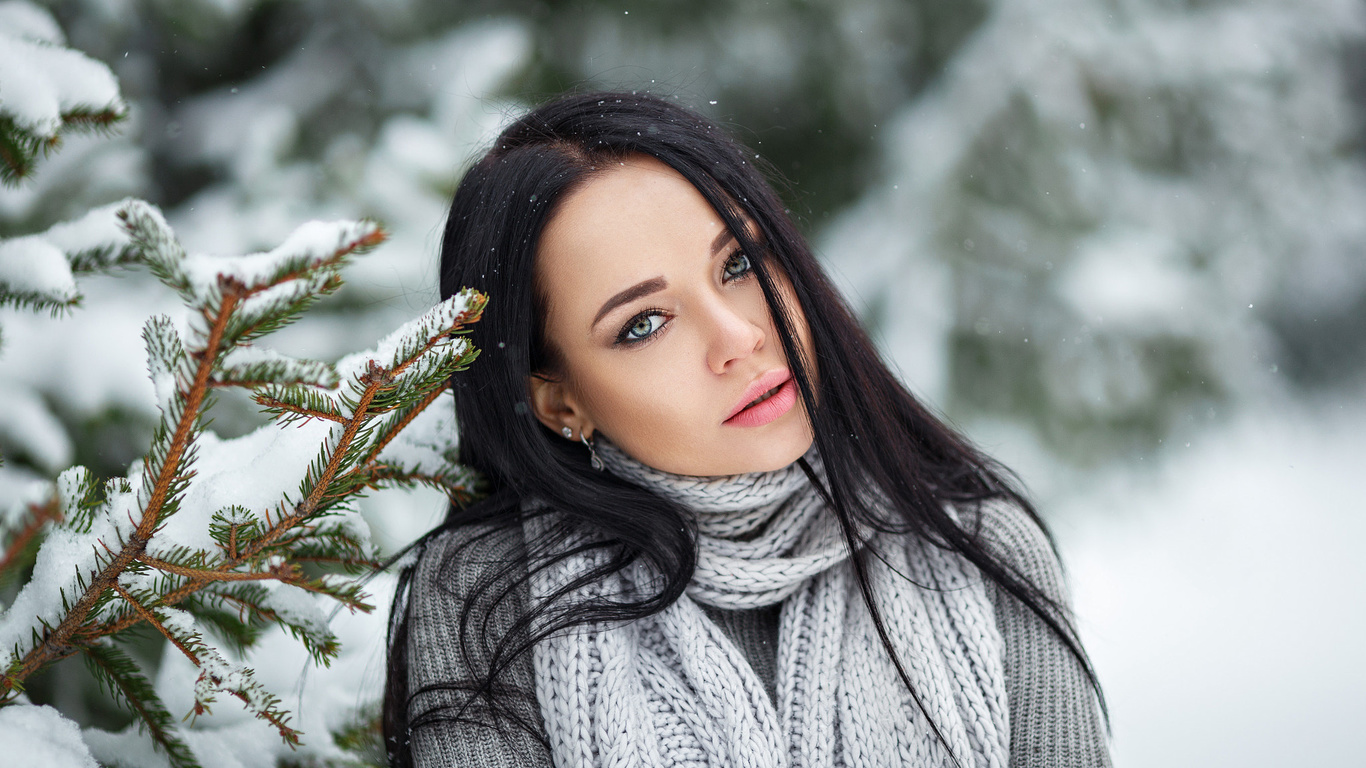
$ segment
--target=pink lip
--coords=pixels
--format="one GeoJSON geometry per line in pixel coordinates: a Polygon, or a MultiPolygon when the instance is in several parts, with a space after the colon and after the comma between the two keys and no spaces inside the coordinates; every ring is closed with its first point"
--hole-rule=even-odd
{"type": "Polygon", "coordinates": [[[797,389],[789,371],[785,368],[772,371],[762,376],[751,383],[740,400],[733,408],[723,423],[727,425],[744,427],[759,426],[772,422],[790,410],[797,400],[797,389]],[[753,401],[775,387],[780,387],[776,393],[757,405],[749,406],[753,401]]]}

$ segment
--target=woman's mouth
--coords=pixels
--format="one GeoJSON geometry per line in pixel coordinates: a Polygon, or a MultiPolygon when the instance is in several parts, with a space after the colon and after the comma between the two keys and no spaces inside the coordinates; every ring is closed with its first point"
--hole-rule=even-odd
{"type": "Polygon", "coordinates": [[[770,423],[783,415],[792,408],[797,399],[797,390],[794,380],[786,370],[778,370],[771,373],[755,381],[746,393],[749,399],[744,401],[744,405],[737,410],[722,423],[728,426],[751,427],[770,423]],[[750,393],[757,387],[764,387],[756,396],[750,393]]]}
{"type": "Polygon", "coordinates": [[[753,401],[746,407],[748,408],[763,402],[771,397],[781,389],[782,385],[779,385],[766,392],[758,398],[753,401]]]}

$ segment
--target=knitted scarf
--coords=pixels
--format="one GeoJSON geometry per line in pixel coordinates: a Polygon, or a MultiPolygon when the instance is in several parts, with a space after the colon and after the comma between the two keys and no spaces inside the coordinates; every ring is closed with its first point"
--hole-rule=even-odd
{"type": "MultiPolygon", "coordinates": [[[[536,691],[557,768],[688,766],[775,768],[953,765],[952,759],[900,679],[863,602],[838,523],[797,463],[773,472],[711,478],[679,476],[648,468],[600,439],[598,450],[610,472],[685,505],[698,515],[698,568],[685,595],[660,613],[635,622],[581,626],[549,637],[533,649],[536,691]],[[776,707],[741,651],[698,605],[744,610],[780,603],[776,707]]],[[[964,559],[910,536],[875,540],[888,565],[869,559],[869,576],[888,634],[925,710],[963,766],[1006,768],[1009,735],[1000,637],[980,574],[964,559]]],[[[532,600],[540,600],[599,562],[599,552],[574,556],[532,577],[532,600]]],[[[575,594],[583,597],[632,594],[652,581],[642,566],[622,572],[575,594]]]]}

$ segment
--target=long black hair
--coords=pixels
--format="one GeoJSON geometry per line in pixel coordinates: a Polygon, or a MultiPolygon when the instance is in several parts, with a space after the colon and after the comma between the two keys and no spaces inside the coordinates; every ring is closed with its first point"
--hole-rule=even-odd
{"type": "Polygon", "coordinates": [[[881,360],[871,340],[822,270],[752,153],[709,119],[656,96],[620,93],[573,94],[544,104],[512,123],[465,175],[454,194],[441,246],[441,295],[474,286],[491,297],[482,320],[472,327],[471,340],[482,352],[472,368],[453,377],[461,462],[479,472],[485,484],[480,502],[452,507],[443,525],[414,546],[452,527],[479,531],[467,541],[509,541],[504,562],[464,600],[459,630],[453,638],[471,659],[474,646],[491,653],[478,683],[458,682],[465,704],[409,715],[410,703],[424,691],[408,691],[406,637],[411,567],[401,574],[391,617],[384,725],[390,765],[410,765],[409,733],[443,718],[475,720],[477,712],[526,713],[497,678],[512,662],[553,631],[594,622],[634,620],[659,612],[682,595],[695,569],[695,527],[687,510],[651,492],[590,468],[587,449],[553,434],[536,419],[529,402],[528,376],[556,374],[559,362],[544,333],[545,299],[535,288],[535,258],[540,236],[560,200],[626,158],[646,154],[670,166],[694,186],[716,210],[753,264],[811,423],[827,482],[812,476],[844,530],[865,604],[909,692],[919,701],[885,630],[867,575],[879,555],[855,534],[859,527],[913,536],[960,554],[1043,621],[1077,659],[1099,696],[1099,686],[1066,611],[987,543],[973,516],[953,513],[995,500],[1018,505],[1043,529],[1043,525],[1006,470],[981,453],[916,400],[881,360]],[[586,548],[601,549],[604,562],[543,604],[522,606],[512,629],[500,637],[485,637],[487,611],[524,589],[530,573],[586,548]],[[659,574],[654,594],[604,597],[588,602],[558,599],[637,561],[659,574]],[[797,308],[784,306],[774,277],[785,277],[808,325],[815,360],[806,359],[792,329],[797,308]],[[523,542],[522,523],[549,508],[557,512],[545,540],[523,542]],[[869,483],[890,503],[871,505],[869,483]]]}

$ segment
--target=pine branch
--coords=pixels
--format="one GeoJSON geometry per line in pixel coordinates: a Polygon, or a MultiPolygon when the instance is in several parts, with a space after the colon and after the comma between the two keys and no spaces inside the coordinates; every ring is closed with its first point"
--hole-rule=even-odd
{"type": "MultiPolygon", "coordinates": [[[[271,415],[282,414],[291,414],[305,419],[318,418],[333,421],[337,423],[346,423],[346,417],[334,409],[329,400],[326,409],[300,405],[280,399],[268,394],[259,393],[253,396],[257,403],[265,407],[271,415]]],[[[282,423],[287,424],[294,419],[287,417],[282,423]]]]}
{"type": "Polygon", "coordinates": [[[200,768],[190,748],[178,737],[175,721],[157,695],[153,687],[132,659],[108,641],[97,641],[84,648],[84,657],[102,686],[136,716],[139,726],[144,729],[176,768],[200,768]]]}
{"type": "MultiPolygon", "coordinates": [[[[284,627],[303,644],[317,664],[329,664],[340,648],[311,595],[323,595],[355,611],[373,611],[359,583],[339,577],[306,578],[300,563],[324,563],[352,570],[374,565],[373,558],[345,518],[333,527],[322,521],[344,509],[348,499],[379,483],[428,483],[458,494],[460,473],[445,469],[446,456],[440,466],[402,469],[378,458],[404,429],[447,388],[449,376],[477,354],[458,335],[463,324],[477,320],[486,299],[471,292],[449,300],[390,336],[393,342],[362,364],[345,391],[331,398],[315,388],[336,381],[331,367],[257,351],[227,358],[244,340],[284,324],[321,292],[339,283],[335,270],[348,251],[374,244],[382,234],[372,227],[345,239],[334,252],[309,251],[300,257],[281,251],[245,257],[217,275],[211,289],[206,289],[204,263],[191,265],[159,213],[145,205],[125,206],[123,216],[135,244],[162,281],[178,291],[199,317],[191,344],[185,344],[168,320],[154,319],[144,331],[151,370],[163,416],[143,467],[130,529],[119,528],[118,541],[105,540],[88,573],[78,573],[70,601],[62,592],[63,612],[54,627],[42,618],[32,646],[0,677],[0,693],[18,691],[33,672],[64,656],[106,645],[128,629],[146,622],[200,668],[194,714],[206,712],[216,692],[226,691],[273,725],[287,744],[300,742],[277,698],[256,682],[250,669],[227,663],[194,626],[197,617],[240,649],[256,641],[260,624],[284,627]],[[217,547],[211,551],[188,546],[149,548],[152,539],[178,508],[189,485],[201,422],[214,386],[251,386],[258,402],[276,411],[277,421],[318,418],[337,425],[305,474],[297,500],[285,499],[259,516],[231,505],[212,515],[209,532],[217,547]]],[[[86,510],[92,492],[88,474],[63,475],[63,502],[86,510]]],[[[157,729],[157,710],[143,701],[138,715],[157,729]]],[[[134,679],[124,670],[125,699],[139,701],[134,679]]],[[[82,530],[90,530],[91,514],[81,513],[82,530]]]]}
{"type": "Polygon", "coordinates": [[[170,642],[175,647],[197,665],[199,664],[199,657],[184,641],[166,627],[149,609],[136,599],[119,585],[115,583],[112,587],[113,591],[123,599],[140,619],[147,622],[170,642]]]}
{"type": "Polygon", "coordinates": [[[62,44],[60,37],[50,38],[7,28],[0,30],[0,44],[4,45],[7,58],[25,63],[17,70],[10,66],[0,70],[6,81],[0,83],[0,91],[13,92],[15,97],[0,103],[0,182],[13,187],[32,173],[37,158],[55,151],[64,133],[108,130],[127,115],[127,108],[119,93],[117,82],[106,65],[62,44]],[[22,78],[28,82],[18,83],[8,78],[22,78]]]}
{"type": "Polygon", "coordinates": [[[278,581],[293,584],[304,577],[297,571],[283,566],[266,571],[254,572],[225,571],[221,570],[180,566],[174,563],[142,554],[139,561],[158,570],[187,579],[206,582],[217,581],[278,581]]]}
{"type": "Polygon", "coordinates": [[[360,463],[361,468],[368,467],[374,464],[378,457],[383,451],[399,434],[446,390],[444,386],[432,390],[409,408],[395,414],[395,418],[388,424],[373,448],[360,463]]]}
{"type": "Polygon", "coordinates": [[[301,744],[300,733],[288,725],[289,714],[279,708],[280,700],[261,686],[250,669],[229,663],[210,648],[200,665],[201,672],[196,684],[196,701],[193,714],[202,715],[209,711],[209,706],[214,700],[213,694],[224,690],[242,701],[253,714],[275,726],[282,739],[292,748],[301,744]]]}
{"type": "Polygon", "coordinates": [[[71,643],[74,635],[87,625],[87,619],[95,605],[116,583],[120,575],[145,552],[147,544],[159,526],[162,512],[172,485],[180,475],[180,463],[188,448],[191,434],[200,415],[218,352],[218,342],[237,302],[237,296],[229,284],[210,332],[206,350],[197,354],[198,361],[193,382],[186,393],[183,408],[138,524],[120,550],[101,568],[74,604],[70,606],[58,626],[45,633],[41,641],[27,652],[0,681],[0,690],[11,690],[40,668],[74,652],[71,643]]]}

